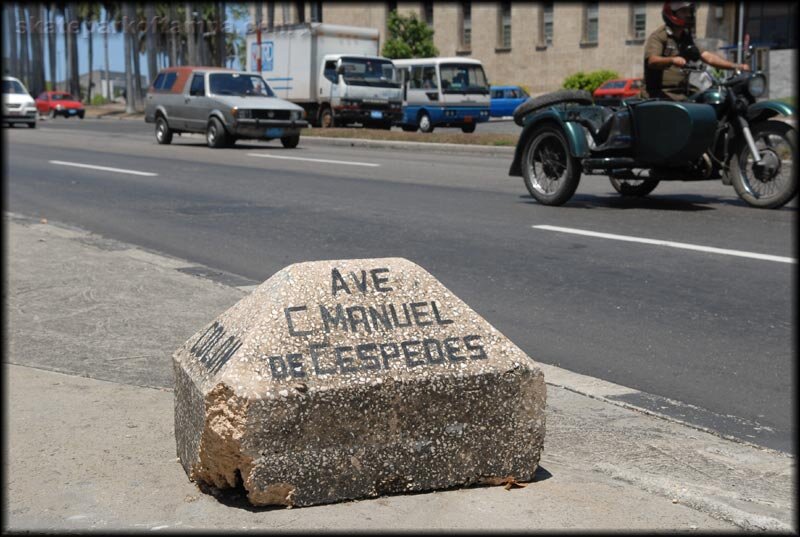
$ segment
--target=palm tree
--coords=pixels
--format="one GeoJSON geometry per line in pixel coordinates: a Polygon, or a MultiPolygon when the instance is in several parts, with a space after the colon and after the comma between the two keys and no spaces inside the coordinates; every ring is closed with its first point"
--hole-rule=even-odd
{"type": "Polygon", "coordinates": [[[70,26],[69,30],[70,38],[70,92],[80,100],[80,75],[78,49],[78,33],[80,32],[82,20],[78,8],[77,3],[72,2],[70,6],[70,26]]]}
{"type": "Polygon", "coordinates": [[[16,30],[17,26],[16,11],[8,2],[3,8],[5,12],[3,18],[5,25],[4,31],[9,40],[9,48],[8,63],[5,67],[4,75],[17,76],[17,49],[16,30]]]}
{"type": "Polygon", "coordinates": [[[45,22],[44,11],[44,6],[41,4],[37,6],[35,4],[31,7],[30,22],[32,57],[32,70],[31,77],[33,94],[37,95],[45,90],[44,40],[43,26],[45,22]]]}
{"type": "MultiPolygon", "coordinates": [[[[128,26],[125,24],[123,28],[124,52],[125,56],[125,68],[126,90],[125,89],[126,113],[130,114],[135,112],[134,103],[134,93],[133,82],[131,74],[132,42],[128,26]]],[[[126,3],[122,5],[123,15],[123,19],[128,19],[131,11],[130,5],[126,3]]]]}
{"type": "Polygon", "coordinates": [[[155,32],[153,26],[156,12],[154,4],[148,3],[145,8],[146,29],[145,34],[146,36],[147,48],[148,79],[150,83],[154,80],[157,73],[157,52],[155,38],[155,32]]]}
{"type": "Polygon", "coordinates": [[[56,90],[56,82],[57,72],[56,68],[57,64],[56,51],[56,35],[55,26],[56,8],[54,3],[50,3],[48,10],[48,50],[50,85],[51,90],[56,90]]]}
{"type": "Polygon", "coordinates": [[[92,93],[92,86],[94,85],[93,76],[93,36],[94,24],[99,18],[99,6],[93,2],[83,2],[78,7],[78,11],[80,18],[86,25],[88,37],[88,77],[87,90],[85,102],[88,104],[91,103],[92,93]]]}
{"type": "MultiPolygon", "coordinates": [[[[180,32],[176,33],[172,32],[172,29],[170,26],[169,31],[169,66],[176,66],[178,63],[178,46],[180,39],[180,32]]],[[[174,3],[170,2],[169,5],[169,18],[168,18],[171,27],[172,22],[177,20],[177,12],[174,3]]]]}
{"type": "Polygon", "coordinates": [[[27,13],[25,7],[17,5],[17,19],[20,23],[19,25],[20,45],[20,77],[26,87],[30,88],[30,62],[28,42],[28,26],[27,13]]]}

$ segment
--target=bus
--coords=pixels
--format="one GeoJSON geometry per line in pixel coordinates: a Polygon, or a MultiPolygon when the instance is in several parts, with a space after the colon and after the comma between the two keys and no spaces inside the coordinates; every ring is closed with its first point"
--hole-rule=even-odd
{"type": "Polygon", "coordinates": [[[490,116],[490,86],[480,61],[475,59],[463,57],[398,59],[393,60],[402,81],[403,111],[401,119],[398,123],[404,131],[411,132],[418,130],[422,132],[432,132],[435,127],[460,127],[464,133],[474,133],[477,123],[488,121],[490,116]]]}

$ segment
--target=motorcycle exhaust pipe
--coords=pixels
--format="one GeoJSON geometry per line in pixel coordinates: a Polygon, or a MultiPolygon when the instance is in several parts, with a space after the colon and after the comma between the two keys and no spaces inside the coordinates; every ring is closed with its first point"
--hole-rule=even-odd
{"type": "MultiPolygon", "coordinates": [[[[598,169],[602,170],[615,169],[630,169],[636,167],[634,159],[618,157],[616,158],[596,158],[584,159],[582,162],[584,170],[589,170],[598,169]]],[[[641,163],[640,165],[637,167],[641,167],[641,163]]]]}

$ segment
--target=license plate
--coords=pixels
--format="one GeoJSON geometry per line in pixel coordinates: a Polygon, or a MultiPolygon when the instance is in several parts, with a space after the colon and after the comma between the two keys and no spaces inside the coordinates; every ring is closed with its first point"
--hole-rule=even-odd
{"type": "Polygon", "coordinates": [[[382,119],[383,117],[383,113],[380,111],[371,111],[371,118],[376,119],[382,119]]]}
{"type": "Polygon", "coordinates": [[[265,133],[265,136],[269,138],[279,138],[283,136],[284,130],[285,129],[277,128],[268,128],[265,133]]]}
{"type": "Polygon", "coordinates": [[[72,109],[67,112],[71,115],[75,115],[77,112],[76,110],[72,109]]]}
{"type": "Polygon", "coordinates": [[[465,116],[464,118],[464,122],[467,123],[471,123],[473,121],[473,117],[471,116],[465,116]]]}

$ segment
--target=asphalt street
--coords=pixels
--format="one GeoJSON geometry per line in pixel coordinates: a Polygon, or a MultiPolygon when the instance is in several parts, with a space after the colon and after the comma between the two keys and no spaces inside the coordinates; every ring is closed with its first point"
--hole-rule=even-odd
{"type": "Polygon", "coordinates": [[[176,137],[172,146],[157,146],[150,126],[135,120],[58,120],[40,123],[38,129],[5,129],[6,210],[79,226],[112,238],[185,259],[259,283],[290,263],[310,260],[401,256],[420,264],[536,360],[640,390],[655,397],[638,403],[660,405],[705,427],[761,445],[794,453],[795,339],[796,231],[797,199],[778,211],[753,210],[737,198],[732,188],[716,182],[662,184],[647,199],[619,198],[605,178],[585,177],[572,200],[562,208],[538,205],[527,193],[521,179],[507,176],[511,155],[485,155],[334,146],[304,138],[297,150],[284,150],[279,143],[243,143],[226,150],[209,150],[200,136],[176,137]],[[588,235],[586,231],[681,243],[680,247],[588,235]]]}

